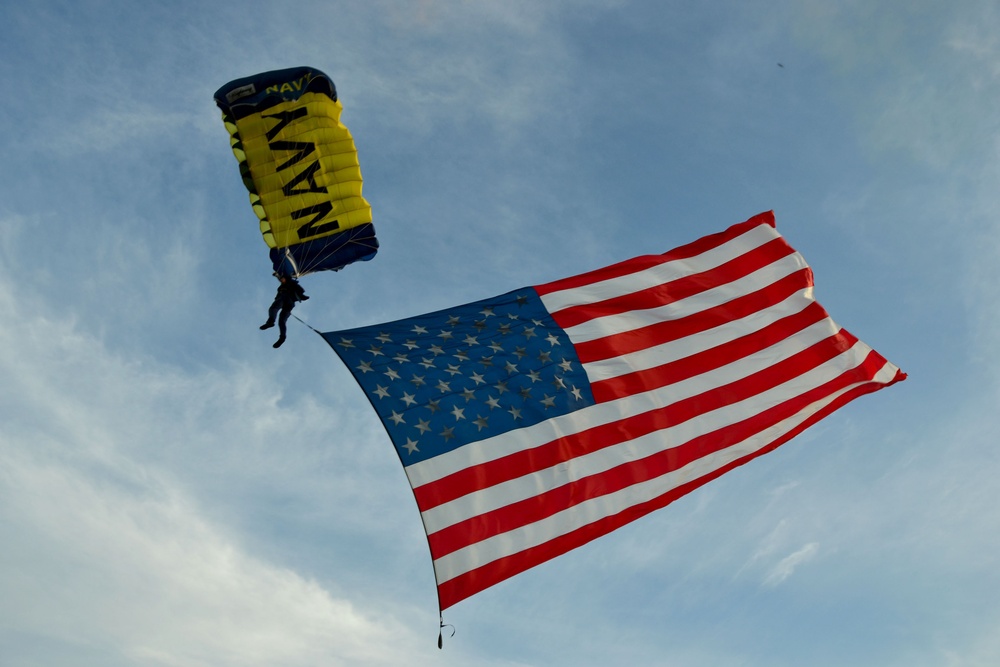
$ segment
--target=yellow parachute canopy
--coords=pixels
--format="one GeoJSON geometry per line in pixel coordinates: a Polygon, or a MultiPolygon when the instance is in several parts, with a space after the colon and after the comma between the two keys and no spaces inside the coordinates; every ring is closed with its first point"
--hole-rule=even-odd
{"type": "Polygon", "coordinates": [[[294,276],[322,270],[337,270],[352,262],[371,259],[378,250],[370,205],[362,196],[362,177],[353,136],[340,119],[342,108],[333,83],[325,74],[308,66],[262,73],[230,82],[215,92],[215,101],[220,108],[252,207],[260,221],[260,230],[270,250],[274,271],[294,276]]]}

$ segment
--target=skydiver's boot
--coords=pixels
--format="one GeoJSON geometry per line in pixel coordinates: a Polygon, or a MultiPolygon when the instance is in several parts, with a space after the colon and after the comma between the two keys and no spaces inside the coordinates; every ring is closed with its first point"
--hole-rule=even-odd
{"type": "Polygon", "coordinates": [[[273,320],[269,320],[259,327],[260,330],[265,330],[270,328],[274,326],[274,322],[273,320]]]}
{"type": "Polygon", "coordinates": [[[278,340],[273,344],[273,348],[278,348],[284,343],[286,339],[284,335],[283,335],[278,338],[278,340]]]}

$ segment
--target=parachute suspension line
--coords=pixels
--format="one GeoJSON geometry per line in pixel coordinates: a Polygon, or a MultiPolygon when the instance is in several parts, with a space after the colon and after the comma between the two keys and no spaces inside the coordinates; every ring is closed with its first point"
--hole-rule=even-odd
{"type": "Polygon", "coordinates": [[[292,269],[294,278],[298,279],[314,272],[317,266],[321,265],[332,253],[320,254],[310,257],[309,256],[296,258],[293,254],[290,246],[283,248],[284,263],[292,269]]]}
{"type": "Polygon", "coordinates": [[[285,260],[289,266],[291,266],[293,272],[292,275],[297,278],[301,276],[300,269],[295,260],[290,250],[287,246],[284,250],[284,254],[285,260]]]}

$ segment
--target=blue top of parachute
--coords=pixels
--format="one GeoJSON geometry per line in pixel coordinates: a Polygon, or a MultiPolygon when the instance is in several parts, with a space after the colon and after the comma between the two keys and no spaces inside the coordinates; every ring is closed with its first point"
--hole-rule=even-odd
{"type": "Polygon", "coordinates": [[[340,121],[342,106],[333,83],[324,73],[308,66],[261,73],[229,82],[215,93],[239,168],[264,239],[269,248],[274,271],[296,276],[323,270],[338,270],[353,262],[371,259],[378,250],[370,206],[362,195],[362,178],[355,145],[349,129],[340,121]]]}
{"type": "Polygon", "coordinates": [[[338,100],[335,85],[331,79],[320,71],[310,67],[297,67],[266,72],[234,80],[221,87],[214,95],[215,101],[222,111],[237,120],[252,114],[261,112],[282,102],[298,100],[305,92],[322,93],[334,101],[338,100]]]}

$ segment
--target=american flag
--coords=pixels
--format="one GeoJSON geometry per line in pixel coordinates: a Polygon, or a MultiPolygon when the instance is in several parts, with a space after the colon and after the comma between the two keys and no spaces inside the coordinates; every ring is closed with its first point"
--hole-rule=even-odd
{"type": "Polygon", "coordinates": [[[404,466],[428,536],[441,610],[508,578],[584,544],[660,508],[722,474],[773,449],[853,399],[906,378],[902,371],[835,323],[813,297],[813,275],[807,263],[775,230],[773,213],[766,213],[661,255],[638,257],[592,272],[433,313],[379,325],[322,334],[353,374],[382,420],[404,466]]]}

